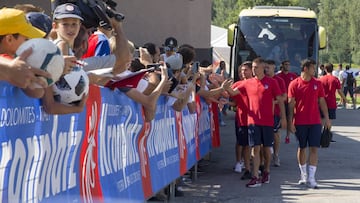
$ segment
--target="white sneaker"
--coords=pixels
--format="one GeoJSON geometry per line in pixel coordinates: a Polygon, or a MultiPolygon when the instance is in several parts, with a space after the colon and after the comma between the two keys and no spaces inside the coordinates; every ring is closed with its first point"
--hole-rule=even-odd
{"type": "Polygon", "coordinates": [[[243,170],[244,168],[245,170],[245,164],[243,160],[242,161],[241,159],[240,164],[243,170]]]}
{"type": "Polygon", "coordinates": [[[220,126],[226,126],[226,123],[222,121],[220,122],[220,126]]]}
{"type": "Polygon", "coordinates": [[[317,189],[318,188],[317,183],[315,180],[316,179],[309,179],[308,182],[308,187],[315,189],[317,189]]]}
{"type": "Polygon", "coordinates": [[[273,157],[274,166],[277,167],[281,166],[280,165],[280,161],[279,156],[278,156],[274,154],[273,157]]]}
{"type": "Polygon", "coordinates": [[[301,174],[300,181],[299,179],[298,184],[302,185],[307,183],[307,174],[301,174]]]}
{"type": "Polygon", "coordinates": [[[234,169],[235,172],[240,173],[242,172],[242,165],[238,162],[237,162],[234,169]]]}

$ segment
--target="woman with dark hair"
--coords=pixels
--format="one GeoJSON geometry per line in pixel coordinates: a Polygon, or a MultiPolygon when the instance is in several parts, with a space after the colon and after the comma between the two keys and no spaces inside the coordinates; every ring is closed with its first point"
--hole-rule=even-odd
{"type": "Polygon", "coordinates": [[[153,61],[151,62],[156,63],[158,63],[160,60],[160,48],[153,43],[150,42],[145,44],[144,43],[143,48],[146,48],[148,52],[151,56],[153,61]]]}

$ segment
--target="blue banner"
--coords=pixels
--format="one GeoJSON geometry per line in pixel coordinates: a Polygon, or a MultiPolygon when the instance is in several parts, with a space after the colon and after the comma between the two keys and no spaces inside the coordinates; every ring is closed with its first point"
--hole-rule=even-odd
{"type": "Polygon", "coordinates": [[[150,197],[173,181],[196,163],[197,141],[202,156],[208,153],[211,148],[211,138],[208,106],[202,102],[200,115],[192,114],[186,109],[182,112],[176,113],[166,102],[166,96],[159,97],[155,119],[148,123],[144,122],[141,105],[135,102],[118,90],[114,91],[96,86],[90,86],[89,97],[83,112],[79,114],[57,115],[46,115],[40,100],[27,97],[21,89],[12,86],[4,82],[0,82],[0,139],[1,143],[0,152],[0,192],[1,202],[58,202],[70,202],[117,201],[128,200],[142,201],[150,197]],[[197,137],[194,132],[200,132],[197,137]]]}

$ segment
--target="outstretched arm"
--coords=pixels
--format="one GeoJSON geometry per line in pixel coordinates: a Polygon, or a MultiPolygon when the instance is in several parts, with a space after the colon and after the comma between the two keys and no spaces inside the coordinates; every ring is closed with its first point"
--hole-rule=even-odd
{"type": "Polygon", "coordinates": [[[114,52],[115,57],[116,55],[116,61],[113,70],[114,75],[118,74],[126,70],[126,66],[130,61],[132,57],[131,56],[130,50],[128,46],[128,40],[123,30],[121,21],[119,22],[113,18],[110,19],[115,35],[115,39],[116,46],[114,52]]]}

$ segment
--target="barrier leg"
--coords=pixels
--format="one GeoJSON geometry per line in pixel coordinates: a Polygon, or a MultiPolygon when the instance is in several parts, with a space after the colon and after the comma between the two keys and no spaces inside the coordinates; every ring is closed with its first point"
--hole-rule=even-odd
{"type": "Polygon", "coordinates": [[[172,182],[169,186],[169,194],[168,198],[171,202],[171,200],[174,200],[175,196],[175,195],[176,181],[172,182]]]}
{"type": "Polygon", "coordinates": [[[194,181],[198,180],[197,179],[198,166],[197,162],[194,166],[194,168],[191,172],[191,179],[194,181]]]}

